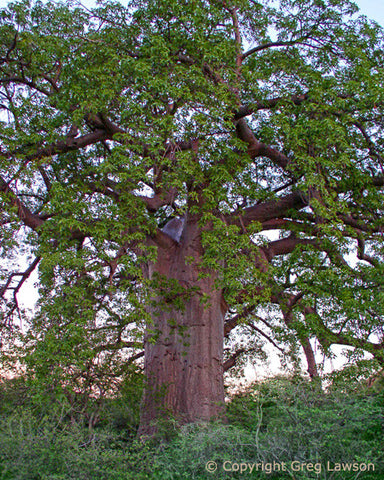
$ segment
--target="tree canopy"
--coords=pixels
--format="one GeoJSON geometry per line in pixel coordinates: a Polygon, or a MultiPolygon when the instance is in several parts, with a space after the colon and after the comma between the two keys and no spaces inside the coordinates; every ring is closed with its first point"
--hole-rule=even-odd
{"type": "Polygon", "coordinates": [[[357,15],[357,7],[349,0],[166,0],[131,0],[126,6],[105,0],[91,10],[71,3],[31,2],[24,0],[0,10],[0,193],[2,332],[5,342],[15,331],[15,317],[21,314],[16,295],[33,270],[38,268],[40,299],[24,341],[30,368],[45,375],[64,375],[82,385],[105,388],[98,375],[114,379],[143,355],[144,330],[146,344],[180,342],[185,348],[194,343],[188,311],[197,316],[198,303],[208,311],[216,301],[220,306],[225,324],[217,332],[227,344],[222,369],[230,368],[242,354],[259,354],[263,341],[271,342],[279,351],[296,355],[303,348],[311,377],[318,374],[311,341],[316,337],[326,355],[333,344],[353,346],[356,352],[368,351],[379,363],[384,364],[383,284],[384,80],[383,30],[375,23],[357,15]],[[30,264],[23,272],[12,264],[15,253],[29,256],[30,264]],[[155,323],[159,312],[169,312],[167,332],[155,323]],[[242,345],[229,341],[237,330],[247,335],[242,345]]]}

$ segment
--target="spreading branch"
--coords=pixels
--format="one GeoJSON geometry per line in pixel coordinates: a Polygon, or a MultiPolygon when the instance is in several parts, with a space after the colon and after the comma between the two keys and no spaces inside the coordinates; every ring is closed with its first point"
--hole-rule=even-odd
{"type": "Polygon", "coordinates": [[[7,182],[0,176],[0,192],[3,192],[5,200],[9,202],[12,207],[15,207],[18,216],[21,221],[27,226],[36,231],[44,222],[39,216],[35,214],[23,203],[9,186],[7,182]]]}

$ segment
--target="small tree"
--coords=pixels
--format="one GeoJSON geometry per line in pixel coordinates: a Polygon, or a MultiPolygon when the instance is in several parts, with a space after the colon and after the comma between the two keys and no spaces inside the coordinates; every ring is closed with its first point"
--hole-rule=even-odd
{"type": "Polygon", "coordinates": [[[171,413],[181,424],[220,416],[224,402],[223,369],[231,367],[247,346],[223,356],[223,341],[239,324],[253,333],[252,341],[266,338],[278,347],[289,343],[295,356],[299,345],[304,350],[312,378],[318,374],[310,339],[316,337],[326,353],[334,343],[366,350],[383,363],[382,219],[383,191],[383,32],[377,24],[355,16],[356,6],[347,0],[281,0],[271,5],[265,0],[187,0],[136,0],[126,6],[107,1],[92,10],[63,3],[18,2],[1,11],[0,44],[1,131],[0,170],[2,256],[28,248],[33,259],[27,271],[2,270],[3,324],[10,325],[18,308],[16,292],[38,264],[41,296],[30,332],[34,335],[31,360],[43,375],[68,374],[82,387],[95,384],[99,370],[118,376],[120,366],[140,358],[144,327],[144,359],[147,382],[142,405],[141,433],[152,433],[156,419],[171,413]]]}

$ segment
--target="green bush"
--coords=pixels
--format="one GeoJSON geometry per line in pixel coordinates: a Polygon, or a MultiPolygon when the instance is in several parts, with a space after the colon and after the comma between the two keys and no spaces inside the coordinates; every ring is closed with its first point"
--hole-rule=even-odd
{"type": "Polygon", "coordinates": [[[166,424],[158,437],[145,443],[134,438],[137,429],[141,379],[135,377],[123,387],[119,396],[108,399],[99,407],[99,423],[92,428],[87,420],[69,413],[71,407],[64,398],[57,398],[55,403],[38,405],[39,395],[32,389],[28,390],[22,378],[0,385],[0,480],[124,480],[231,479],[250,478],[260,480],[278,479],[283,480],[373,480],[384,478],[384,456],[382,440],[384,431],[384,399],[382,391],[370,391],[365,388],[331,388],[327,394],[317,385],[298,378],[276,377],[265,382],[253,385],[246,392],[236,395],[228,405],[228,424],[217,423],[187,426],[178,429],[170,423],[166,424]],[[327,471],[327,461],[333,469],[336,462],[374,463],[375,472],[345,472],[327,471]],[[306,470],[290,471],[292,461],[321,465],[321,473],[306,470]],[[211,466],[214,461],[218,469],[213,472],[206,471],[206,465],[211,466]],[[285,463],[287,471],[279,471],[285,463]]]}
{"type": "MultiPolygon", "coordinates": [[[[258,461],[271,462],[287,462],[320,463],[322,467],[322,478],[342,479],[357,478],[356,473],[340,472],[327,471],[328,461],[332,469],[335,463],[371,463],[375,465],[374,475],[364,472],[364,479],[384,477],[384,448],[382,440],[384,432],[384,411],[383,394],[367,394],[364,389],[355,388],[347,394],[344,389],[333,389],[327,393],[323,391],[319,383],[309,382],[300,378],[275,377],[260,384],[255,384],[245,393],[235,397],[229,407],[228,417],[230,422],[254,434],[257,447],[256,456],[258,461]]],[[[312,473],[304,471],[295,473],[295,479],[320,478],[312,473]]],[[[284,478],[281,474],[272,474],[268,478],[284,478]]]]}

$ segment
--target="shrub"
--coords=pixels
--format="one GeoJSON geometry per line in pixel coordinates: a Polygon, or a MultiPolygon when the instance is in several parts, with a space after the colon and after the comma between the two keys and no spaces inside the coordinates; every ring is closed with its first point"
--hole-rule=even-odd
{"type": "Polygon", "coordinates": [[[340,389],[335,386],[325,393],[319,384],[310,383],[300,378],[276,377],[251,387],[245,392],[234,397],[228,407],[228,424],[208,423],[177,428],[175,424],[166,423],[158,437],[144,443],[134,438],[138,421],[139,378],[125,385],[120,395],[106,400],[100,409],[100,422],[93,428],[79,417],[68,415],[66,401],[58,398],[56,404],[37,405],[39,397],[33,390],[27,391],[21,379],[0,386],[0,398],[3,402],[0,408],[0,480],[126,480],[231,479],[250,478],[258,480],[278,479],[283,480],[375,480],[384,477],[383,451],[384,403],[383,392],[367,392],[365,388],[340,389]],[[375,472],[343,472],[327,471],[327,462],[334,467],[335,462],[375,463],[375,472]],[[321,474],[305,470],[292,472],[290,466],[292,461],[317,464],[321,464],[321,474]],[[216,462],[217,470],[211,473],[206,470],[207,462],[216,462]],[[287,472],[279,471],[283,463],[287,466],[287,472]]]}

